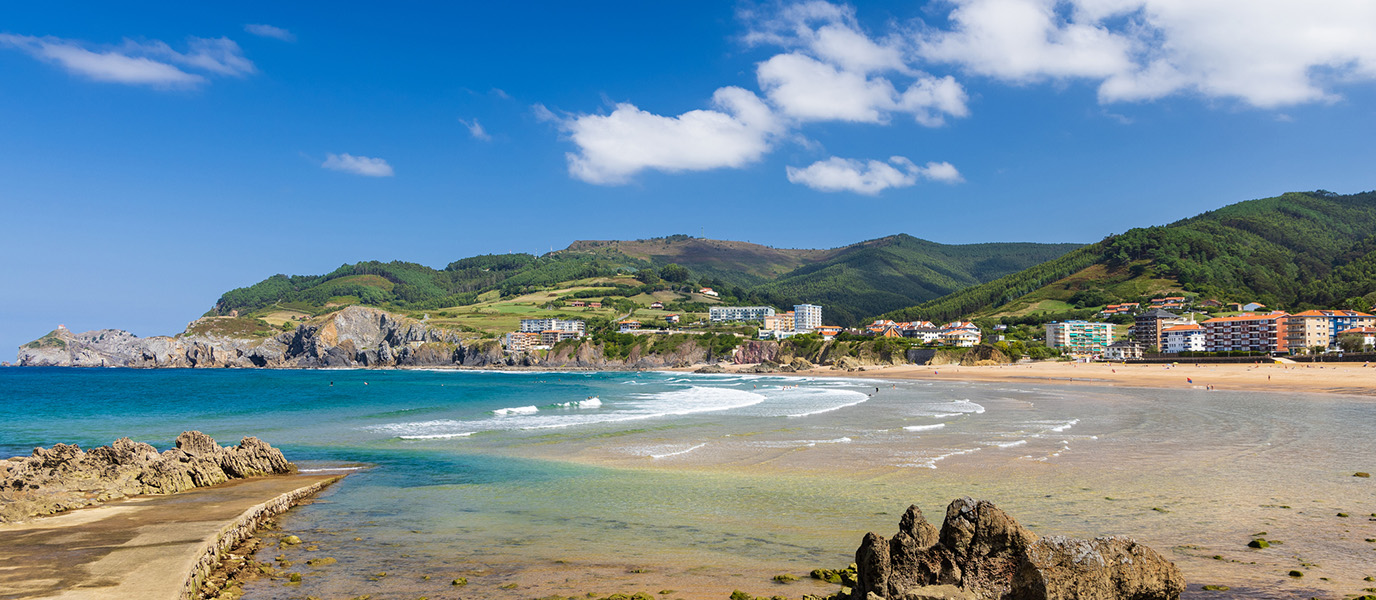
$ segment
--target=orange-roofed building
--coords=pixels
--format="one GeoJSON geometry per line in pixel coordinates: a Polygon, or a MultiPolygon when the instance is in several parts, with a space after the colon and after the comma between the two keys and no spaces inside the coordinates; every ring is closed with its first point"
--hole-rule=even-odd
{"type": "Polygon", "coordinates": [[[1286,330],[1287,346],[1295,352],[1317,348],[1325,349],[1335,347],[1338,342],[1338,334],[1343,331],[1361,327],[1376,326],[1376,316],[1361,312],[1348,310],[1310,310],[1291,315],[1287,320],[1286,330]]]}
{"type": "Polygon", "coordinates": [[[1354,339],[1361,350],[1369,350],[1376,345],[1376,327],[1366,326],[1353,328],[1339,332],[1338,337],[1340,340],[1347,339],[1354,339]]]}
{"type": "Polygon", "coordinates": [[[1268,352],[1274,353],[1287,351],[1286,324],[1288,313],[1278,311],[1261,315],[1246,313],[1234,316],[1213,318],[1203,322],[1206,351],[1215,352],[1238,351],[1268,352]]]}
{"type": "Polygon", "coordinates": [[[829,326],[823,325],[814,329],[815,332],[821,335],[824,340],[831,340],[842,332],[842,328],[838,326],[829,326]]]}
{"type": "Polygon", "coordinates": [[[1206,337],[1204,327],[1198,324],[1190,323],[1191,324],[1176,325],[1167,327],[1162,330],[1163,348],[1164,353],[1177,354],[1181,352],[1193,352],[1206,351],[1206,337]]]}

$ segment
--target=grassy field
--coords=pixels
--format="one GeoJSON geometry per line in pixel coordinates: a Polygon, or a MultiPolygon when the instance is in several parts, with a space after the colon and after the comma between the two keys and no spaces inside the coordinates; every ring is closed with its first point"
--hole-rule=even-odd
{"type": "Polygon", "coordinates": [[[1104,264],[1095,264],[1023,296],[1002,306],[977,313],[975,317],[1023,316],[1042,312],[1053,313],[1068,311],[1076,308],[1068,302],[1078,292],[1088,289],[1100,289],[1113,296],[1129,301],[1142,297],[1173,295],[1182,295],[1180,284],[1173,280],[1132,274],[1130,265],[1122,268],[1110,269],[1104,264]]]}

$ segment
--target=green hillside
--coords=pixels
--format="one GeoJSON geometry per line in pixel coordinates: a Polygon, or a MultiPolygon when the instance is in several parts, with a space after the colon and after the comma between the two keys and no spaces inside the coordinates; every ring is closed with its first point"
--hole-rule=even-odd
{"type": "Polygon", "coordinates": [[[1129,230],[1042,264],[915,306],[886,314],[886,318],[944,320],[962,317],[1018,316],[1036,312],[1053,313],[1141,299],[1177,290],[1221,301],[1258,301],[1273,307],[1300,309],[1312,307],[1370,307],[1376,295],[1376,191],[1349,195],[1317,191],[1242,202],[1167,225],[1129,230]]]}
{"type": "Polygon", "coordinates": [[[942,245],[901,234],[829,250],[779,249],[749,243],[674,236],[647,240],[575,242],[567,249],[537,257],[529,254],[487,255],[458,260],[439,270],[414,263],[369,261],[341,267],[323,276],[276,275],[256,284],[224,293],[211,312],[216,315],[266,316],[269,323],[314,314],[351,304],[367,304],[402,311],[439,311],[462,313],[461,307],[499,310],[493,302],[559,289],[582,298],[636,298],[645,305],[654,300],[685,303],[680,312],[702,312],[711,300],[694,294],[699,286],[713,287],[722,294],[721,302],[776,305],[781,310],[803,302],[823,304],[828,324],[854,325],[877,313],[921,302],[1025,268],[1077,248],[1076,244],[998,244],[942,245]]]}

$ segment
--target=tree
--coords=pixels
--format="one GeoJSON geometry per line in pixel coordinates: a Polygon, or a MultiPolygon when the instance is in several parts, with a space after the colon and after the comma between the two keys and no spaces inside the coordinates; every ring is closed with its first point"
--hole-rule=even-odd
{"type": "Polygon", "coordinates": [[[678,283],[686,282],[690,278],[691,274],[688,269],[674,263],[670,263],[661,268],[658,275],[666,281],[678,283]]]}
{"type": "Polygon", "coordinates": [[[1339,336],[1339,346],[1346,352],[1358,352],[1362,350],[1364,345],[1362,336],[1353,335],[1339,336]]]}

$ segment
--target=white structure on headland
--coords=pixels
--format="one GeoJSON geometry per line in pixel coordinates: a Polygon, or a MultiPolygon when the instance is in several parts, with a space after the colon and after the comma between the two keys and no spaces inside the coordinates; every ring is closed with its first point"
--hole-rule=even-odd
{"type": "Polygon", "coordinates": [[[567,320],[551,318],[545,319],[522,319],[520,331],[524,333],[541,333],[545,331],[555,331],[572,332],[580,336],[585,335],[585,325],[584,321],[578,320],[567,320]]]}
{"type": "Polygon", "coordinates": [[[709,307],[709,314],[710,322],[756,321],[762,321],[767,317],[775,315],[775,309],[771,307],[709,307]]]}
{"type": "Polygon", "coordinates": [[[819,305],[803,304],[794,306],[794,331],[801,333],[806,333],[811,331],[822,325],[822,307],[819,305]]]}

